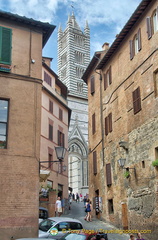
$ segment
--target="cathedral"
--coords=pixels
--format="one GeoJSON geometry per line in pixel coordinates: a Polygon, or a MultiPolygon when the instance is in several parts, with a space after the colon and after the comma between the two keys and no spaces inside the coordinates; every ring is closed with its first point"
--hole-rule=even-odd
{"type": "Polygon", "coordinates": [[[69,186],[71,190],[72,188],[72,193],[76,194],[76,193],[84,195],[88,194],[88,98],[87,94],[88,90],[86,85],[81,78],[89,63],[90,59],[90,30],[87,22],[86,21],[84,31],[82,31],[78,24],[73,12],[68,18],[68,19],[66,28],[63,32],[61,25],[58,30],[58,74],[59,78],[68,88],[68,106],[72,111],[69,129],[68,141],[69,151],[69,186]]]}

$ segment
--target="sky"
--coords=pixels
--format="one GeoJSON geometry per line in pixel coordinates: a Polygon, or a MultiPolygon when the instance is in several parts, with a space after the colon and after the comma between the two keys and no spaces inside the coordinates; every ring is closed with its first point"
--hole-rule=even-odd
{"type": "Polygon", "coordinates": [[[52,70],[57,73],[57,32],[60,25],[64,31],[65,30],[68,17],[73,12],[80,27],[83,32],[85,25],[87,20],[90,30],[90,53],[91,59],[95,52],[102,50],[102,46],[106,41],[111,45],[115,39],[115,37],[122,29],[126,23],[141,1],[142,0],[72,0],[74,1],[66,0],[0,0],[0,8],[1,10],[9,12],[30,18],[40,21],[49,23],[56,26],[54,31],[45,46],[43,50],[43,56],[53,58],[51,66],[52,70]]]}

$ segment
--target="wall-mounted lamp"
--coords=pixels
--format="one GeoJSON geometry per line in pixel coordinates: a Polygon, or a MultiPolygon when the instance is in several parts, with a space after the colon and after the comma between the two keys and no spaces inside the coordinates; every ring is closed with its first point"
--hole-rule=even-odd
{"type": "Polygon", "coordinates": [[[39,168],[40,170],[41,163],[49,163],[58,162],[62,163],[64,159],[66,151],[68,150],[62,146],[57,146],[59,147],[55,147],[56,155],[58,160],[52,161],[40,161],[39,164],[39,168]]]}
{"type": "Polygon", "coordinates": [[[119,146],[125,148],[123,149],[128,150],[129,146],[129,143],[124,141],[120,141],[119,144],[119,146]]]}
{"type": "Polygon", "coordinates": [[[136,174],[136,170],[134,166],[134,168],[130,168],[128,167],[124,168],[124,167],[126,160],[127,159],[122,158],[121,157],[118,161],[119,166],[123,169],[130,170],[128,169],[133,169],[134,171],[135,176],[136,174]]]}
{"type": "Polygon", "coordinates": [[[62,166],[62,171],[66,171],[67,166],[65,165],[62,166]]]}

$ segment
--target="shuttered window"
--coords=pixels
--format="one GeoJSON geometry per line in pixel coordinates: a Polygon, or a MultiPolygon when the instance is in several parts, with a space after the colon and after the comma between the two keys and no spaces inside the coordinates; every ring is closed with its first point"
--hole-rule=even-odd
{"type": "Polygon", "coordinates": [[[140,91],[140,87],[139,87],[134,91],[133,92],[133,104],[134,114],[138,113],[141,109],[141,102],[140,91]]]}
{"type": "Polygon", "coordinates": [[[95,134],[96,130],[95,119],[95,112],[92,116],[92,134],[95,134]]]}
{"type": "Polygon", "coordinates": [[[91,94],[94,94],[95,90],[95,80],[93,75],[90,80],[90,88],[91,94]]]}
{"type": "Polygon", "coordinates": [[[97,173],[97,155],[95,150],[93,153],[93,172],[95,176],[97,173]]]}
{"type": "Polygon", "coordinates": [[[148,39],[150,39],[152,36],[152,30],[151,23],[151,19],[152,18],[148,17],[146,18],[147,28],[148,39]]]}
{"type": "Polygon", "coordinates": [[[104,90],[106,90],[108,86],[112,83],[112,77],[111,70],[111,66],[110,66],[106,73],[104,75],[104,90]]]}
{"type": "Polygon", "coordinates": [[[110,133],[108,132],[112,132],[112,113],[110,113],[105,119],[105,134],[106,136],[110,133]]]}
{"type": "Polygon", "coordinates": [[[141,40],[141,30],[140,27],[137,33],[138,43],[138,51],[140,51],[142,47],[141,40]]]}
{"type": "Polygon", "coordinates": [[[129,41],[130,49],[130,60],[132,60],[134,56],[134,49],[133,40],[131,40],[129,41]]]}
{"type": "Polygon", "coordinates": [[[112,184],[111,171],[111,164],[109,163],[107,164],[106,165],[106,176],[107,186],[110,186],[112,184]]]}
{"type": "Polygon", "coordinates": [[[11,56],[12,40],[12,29],[7,28],[3,27],[0,27],[0,63],[3,64],[11,65],[11,56]]]}
{"type": "Polygon", "coordinates": [[[50,99],[49,104],[49,110],[52,114],[53,112],[53,103],[50,99]]]}
{"type": "Polygon", "coordinates": [[[137,33],[135,35],[132,41],[131,39],[129,42],[130,48],[130,60],[132,60],[134,56],[135,55],[140,51],[142,47],[141,40],[141,29],[139,28],[137,33]]]}
{"type": "Polygon", "coordinates": [[[52,86],[52,79],[50,75],[46,72],[44,72],[44,80],[48,85],[52,86]]]}
{"type": "Polygon", "coordinates": [[[53,138],[53,126],[49,124],[49,140],[51,140],[52,142],[53,138]]]}
{"type": "Polygon", "coordinates": [[[65,136],[62,132],[58,130],[58,144],[59,146],[63,146],[64,148],[65,144],[65,136]]]}
{"type": "Polygon", "coordinates": [[[63,118],[63,113],[62,109],[59,108],[59,120],[61,120],[62,122],[63,118]]]}

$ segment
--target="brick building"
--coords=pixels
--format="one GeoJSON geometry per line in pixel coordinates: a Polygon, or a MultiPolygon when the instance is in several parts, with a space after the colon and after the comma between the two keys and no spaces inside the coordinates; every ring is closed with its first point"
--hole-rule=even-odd
{"type": "Polygon", "coordinates": [[[40,150],[41,116],[42,63],[42,49],[46,43],[53,31],[55,26],[12,14],[0,11],[0,100],[0,178],[0,240],[7,240],[27,236],[36,237],[38,232],[39,200],[39,166],[40,150]]]}
{"type": "MultiPolygon", "coordinates": [[[[152,162],[158,159],[158,69],[157,65],[158,59],[158,50],[157,46],[158,38],[158,1],[154,0],[143,0],[137,8],[109,48],[100,52],[96,52],[93,57],[82,78],[88,85],[89,119],[89,179],[90,197],[93,201],[95,208],[95,199],[99,199],[101,212],[99,215],[104,219],[112,223],[121,229],[151,230],[151,234],[144,234],[144,239],[157,240],[158,200],[158,171],[156,167],[153,167],[152,162]],[[122,168],[119,164],[121,160],[125,161],[122,168]]],[[[103,45],[107,48],[107,44],[103,45]]]]}
{"type": "MultiPolygon", "coordinates": [[[[43,58],[42,77],[43,81],[42,92],[42,111],[41,118],[42,116],[41,123],[41,142],[40,153],[41,169],[50,171],[47,181],[40,183],[47,188],[47,183],[50,188],[56,189],[58,195],[61,199],[68,198],[68,151],[67,151],[63,162],[51,162],[54,161],[58,161],[55,151],[55,147],[62,146],[68,149],[68,131],[71,113],[71,111],[68,107],[67,98],[67,87],[60,81],[58,77],[55,73],[50,67],[51,58],[43,58]]],[[[50,215],[54,214],[50,212],[50,215]]]]}

